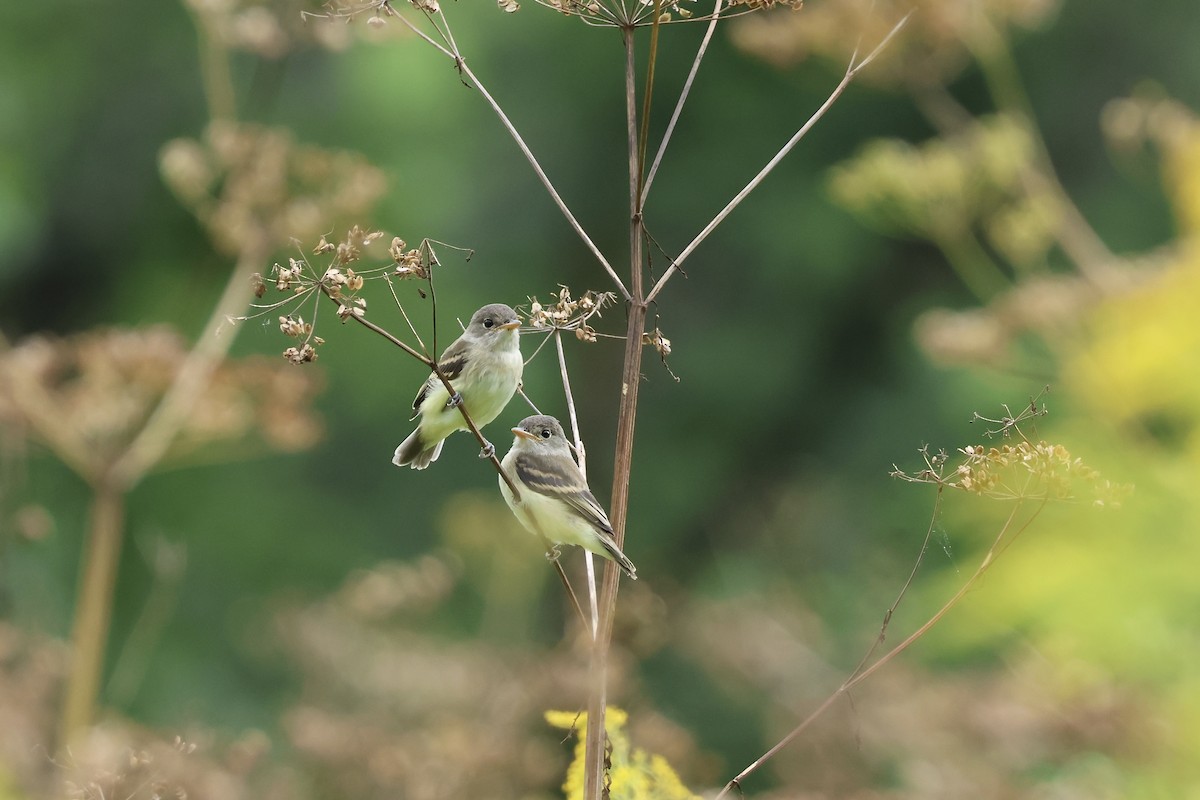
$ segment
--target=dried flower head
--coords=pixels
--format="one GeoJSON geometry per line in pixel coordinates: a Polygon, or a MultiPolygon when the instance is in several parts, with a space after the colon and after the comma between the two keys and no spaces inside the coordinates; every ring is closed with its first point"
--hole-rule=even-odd
{"type": "MultiPolygon", "coordinates": [[[[897,140],[877,140],[867,145],[856,157],[833,168],[829,185],[835,200],[865,220],[885,230],[913,233],[939,242],[969,229],[979,221],[986,225],[995,215],[1011,213],[1015,203],[1031,203],[1021,186],[1021,175],[1028,169],[1035,151],[1031,137],[1021,122],[1003,115],[982,118],[954,136],[933,139],[917,147],[897,140]]],[[[1049,246],[1049,228],[1032,241],[1003,243],[1024,258],[1035,258],[1049,246]]],[[[1006,222],[992,223],[996,235],[1003,239],[1006,222]]]]}
{"type": "Polygon", "coordinates": [[[160,153],[160,170],[167,185],[190,211],[207,227],[217,249],[234,257],[248,253],[260,257],[296,239],[314,239],[333,222],[366,215],[387,187],[382,173],[357,154],[296,143],[287,130],[218,120],[209,125],[201,140],[177,139],[167,143],[160,153]]]}
{"type": "Polygon", "coordinates": [[[642,341],[643,345],[652,346],[660,356],[664,359],[672,353],[671,341],[665,337],[660,329],[656,327],[653,332],[644,332],[642,335],[642,341]]]}
{"type": "Polygon", "coordinates": [[[616,301],[616,294],[609,292],[586,291],[579,299],[574,299],[568,286],[560,285],[552,303],[543,304],[534,297],[529,298],[528,325],[536,329],[551,330],[574,330],[578,339],[582,341],[594,342],[599,334],[587,322],[593,317],[600,316],[603,309],[616,301]]]}
{"type": "Polygon", "coordinates": [[[998,446],[970,445],[958,449],[960,456],[952,466],[950,457],[944,450],[932,454],[926,446],[920,451],[925,465],[923,469],[912,473],[893,467],[892,476],[909,482],[926,483],[999,499],[1075,500],[1086,489],[1097,506],[1118,507],[1133,488],[1102,479],[1098,472],[1070,453],[1064,445],[1026,439],[1021,430],[1022,423],[1047,413],[1035,398],[1016,415],[1004,406],[1005,414],[998,418],[989,418],[976,413],[972,419],[991,425],[985,435],[1006,437],[1011,440],[998,446]]]}
{"type": "MultiPolygon", "coordinates": [[[[0,353],[0,417],[29,432],[85,478],[96,478],[123,455],[176,379],[188,357],[188,348],[180,335],[165,325],[136,329],[102,329],[64,338],[35,335],[0,353]]],[[[260,356],[224,362],[213,374],[165,454],[163,462],[180,462],[202,449],[237,457],[246,452],[245,444],[256,440],[273,449],[289,451],[307,448],[319,438],[320,427],[309,405],[318,388],[316,380],[266,362],[260,356]]],[[[303,320],[295,319],[287,327],[306,326],[303,320]]]]}
{"type": "MultiPolygon", "coordinates": [[[[711,20],[711,12],[706,10],[697,15],[698,0],[638,0],[634,3],[625,3],[620,0],[537,0],[538,4],[568,16],[577,16],[592,25],[611,27],[638,26],[711,20]]],[[[727,0],[720,10],[721,17],[730,17],[765,9],[780,8],[801,9],[804,0],[727,0]]],[[[507,11],[518,10],[509,6],[510,0],[500,0],[501,9],[507,11]]]]}
{"type": "Polygon", "coordinates": [[[416,278],[424,280],[429,278],[430,261],[426,257],[425,247],[409,248],[402,238],[394,237],[389,247],[389,253],[395,265],[392,275],[404,279],[416,278]]]}
{"type": "Polygon", "coordinates": [[[783,69],[815,56],[833,60],[842,65],[848,62],[857,42],[860,54],[883,39],[896,20],[915,9],[906,34],[881,56],[887,65],[863,75],[864,80],[902,85],[910,81],[949,80],[968,64],[971,45],[981,45],[994,28],[1010,26],[1033,29],[1052,16],[1060,0],[985,0],[967,3],[956,0],[847,0],[814,4],[800,16],[775,15],[755,16],[738,21],[732,32],[734,44],[783,69]]]}

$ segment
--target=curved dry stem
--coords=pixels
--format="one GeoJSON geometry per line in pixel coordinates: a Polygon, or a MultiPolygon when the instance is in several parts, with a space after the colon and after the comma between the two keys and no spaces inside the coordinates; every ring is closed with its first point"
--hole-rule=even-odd
{"type": "Polygon", "coordinates": [[[526,159],[546,190],[569,224],[604,269],[626,299],[630,297],[629,291],[606,258],[583,228],[553,185],[538,161],[505,112],[471,69],[463,57],[459,55],[455,57],[457,67],[461,72],[481,94],[497,116],[526,159]]]}
{"type": "Polygon", "coordinates": [[[705,227],[678,255],[657,282],[646,297],[646,302],[653,302],[671,277],[679,271],[682,264],[691,254],[775,168],[826,113],[843,93],[860,71],[871,63],[886,47],[914,13],[910,11],[894,26],[877,46],[863,59],[857,62],[851,61],[842,79],[818,109],[759,172],[705,227]]]}
{"type": "Polygon", "coordinates": [[[220,297],[203,329],[202,333],[169,387],[145,424],[121,456],[111,467],[109,478],[127,490],[137,484],[153,466],[161,460],[202,395],[212,375],[223,361],[235,337],[234,333],[217,334],[225,320],[246,306],[250,276],[262,259],[260,252],[256,249],[245,252],[234,267],[220,297]]]}
{"type": "MultiPolygon", "coordinates": [[[[555,330],[554,336],[565,398],[574,441],[574,447],[579,468],[586,482],[587,471],[586,462],[586,452],[579,429],[576,410],[567,369],[564,350],[560,331],[555,330]]],[[[589,602],[591,614],[591,636],[595,639],[599,626],[597,592],[595,578],[594,555],[589,551],[584,549],[588,586],[589,602]]]]}
{"type": "Polygon", "coordinates": [[[71,634],[71,661],[66,683],[58,737],[60,747],[68,747],[74,738],[91,724],[98,696],[111,618],[113,599],[124,525],[124,489],[116,484],[109,482],[95,485],[86,544],[82,559],[78,594],[71,634]]]}
{"type": "Polygon", "coordinates": [[[712,16],[683,87],[667,127],[641,190],[639,206],[643,208],[649,193],[650,189],[687,99],[699,68],[715,30],[723,0],[716,0],[712,16]]]}
{"type": "MultiPolygon", "coordinates": [[[[801,722],[767,751],[735,776],[713,800],[723,800],[734,789],[741,790],[741,784],[805,731],[827,710],[843,696],[877,672],[906,650],[943,619],[948,612],[956,606],[995,562],[997,554],[1007,548],[1038,516],[1047,502],[1043,500],[1032,514],[1009,536],[1022,503],[1017,502],[974,573],[944,605],[915,631],[869,666],[863,666],[869,658],[870,652],[844,682],[801,722]]],[[[889,610],[884,627],[912,580],[911,575],[897,600],[889,610]]],[[[940,507],[942,489],[939,485],[935,510],[940,507]]],[[[871,652],[877,647],[883,634],[883,630],[871,648],[871,652]]],[[[928,532],[922,552],[928,543],[928,532]]]]}

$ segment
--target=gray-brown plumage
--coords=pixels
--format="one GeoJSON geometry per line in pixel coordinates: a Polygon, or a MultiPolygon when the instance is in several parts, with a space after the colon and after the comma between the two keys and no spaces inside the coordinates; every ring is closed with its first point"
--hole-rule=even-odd
{"type": "Polygon", "coordinates": [[[617,563],[630,578],[636,580],[636,568],[617,546],[607,514],[590,490],[582,473],[573,459],[562,426],[553,416],[538,415],[528,417],[512,430],[515,436],[513,446],[502,462],[502,467],[520,491],[521,503],[516,503],[506,483],[500,478],[501,493],[518,519],[527,529],[554,544],[574,544],[617,563]]]}

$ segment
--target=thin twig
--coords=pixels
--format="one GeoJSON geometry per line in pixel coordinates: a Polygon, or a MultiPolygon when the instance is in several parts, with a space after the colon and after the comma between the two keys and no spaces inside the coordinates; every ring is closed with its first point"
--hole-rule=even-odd
{"type": "Polygon", "coordinates": [[[630,299],[630,293],[611,265],[577,220],[553,185],[536,158],[505,112],[470,68],[464,59],[460,57],[456,60],[458,67],[485,99],[519,148],[551,197],[571,226],[613,281],[625,299],[630,299]]]}
{"type": "Polygon", "coordinates": [[[939,486],[936,493],[934,506],[923,542],[910,574],[893,602],[886,611],[877,637],[851,674],[852,677],[859,675],[876,651],[886,640],[887,630],[895,612],[906,595],[914,580],[926,554],[940,515],[944,488],[939,486]]]}
{"type": "Polygon", "coordinates": [[[435,48],[443,54],[457,62],[459,59],[454,52],[435,40],[415,25],[402,14],[393,11],[392,13],[411,31],[428,44],[435,48]]]}
{"type": "Polygon", "coordinates": [[[422,351],[432,358],[432,357],[421,336],[420,336],[398,297],[390,276],[384,275],[385,279],[396,304],[410,331],[419,345],[422,351]]]}
{"type": "MultiPolygon", "coordinates": [[[[581,437],[573,395],[567,370],[564,350],[560,331],[555,330],[554,335],[563,386],[575,447],[578,465],[586,483],[587,472],[586,461],[586,451],[581,437]]],[[[589,550],[584,550],[588,584],[588,590],[591,614],[591,635],[595,638],[599,625],[597,595],[593,555],[589,550]]]]}
{"type": "Polygon", "coordinates": [[[577,596],[559,560],[556,558],[551,561],[559,577],[583,626],[587,628],[587,619],[578,600],[577,596]]]}
{"type": "Polygon", "coordinates": [[[654,89],[659,37],[659,32],[661,25],[661,0],[654,0],[654,18],[651,28],[641,115],[641,128],[639,133],[637,150],[639,183],[637,195],[638,202],[637,211],[641,211],[642,183],[645,173],[645,154],[648,146],[650,119],[654,89]]]}
{"type": "Polygon", "coordinates": [[[680,116],[705,53],[715,31],[723,0],[716,0],[714,11],[679,97],[650,169],[645,179],[641,192],[639,205],[644,207],[651,186],[680,116]]]}
{"type": "Polygon", "coordinates": [[[810,130],[823,117],[842,94],[860,71],[872,62],[904,26],[912,15],[910,10],[889,32],[870,54],[858,63],[851,62],[842,79],[819,108],[760,171],[705,227],[683,250],[674,260],[646,297],[646,302],[653,302],[670,278],[679,270],[682,263],[729,215],[750,193],[754,191],[810,130]]]}
{"type": "Polygon", "coordinates": [[[528,397],[523,388],[519,387],[518,392],[536,415],[541,415],[541,412],[533,401],[528,397]]]}
{"type": "MultiPolygon", "coordinates": [[[[987,570],[994,564],[997,553],[1018,536],[1038,517],[1045,505],[1045,500],[1016,530],[1006,543],[1006,537],[1021,507],[1021,502],[1016,504],[975,572],[943,606],[915,631],[864,670],[861,665],[832,693],[816,709],[772,747],[733,778],[713,800],[722,800],[735,788],[740,791],[742,782],[793,741],[838,700],[867,679],[906,650],[939,622],[974,586],[987,570]]],[[[938,488],[939,503],[942,487],[938,488]]]]}
{"type": "Polygon", "coordinates": [[[225,320],[237,309],[244,309],[249,292],[249,277],[262,258],[257,248],[245,252],[232,271],[223,291],[203,329],[203,333],[187,356],[171,384],[144,425],[110,470],[109,478],[129,489],[136,485],[153,466],[160,461],[173,442],[179,430],[203,395],[203,391],[215,370],[220,366],[233,342],[235,334],[216,335],[225,320]]]}

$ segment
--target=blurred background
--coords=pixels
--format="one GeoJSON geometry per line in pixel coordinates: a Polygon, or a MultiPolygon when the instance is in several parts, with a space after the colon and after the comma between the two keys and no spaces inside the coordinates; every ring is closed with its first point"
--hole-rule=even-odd
{"type": "MultiPolygon", "coordinates": [[[[1200,331],[1193,310],[1200,293],[1200,54],[1196,3],[918,0],[912,21],[763,184],[696,252],[650,312],[672,352],[646,351],[625,549],[643,578],[620,591],[609,700],[629,712],[628,742],[663,757],[690,792],[709,796],[800,721],[854,671],[921,553],[925,556],[878,655],[919,627],[969,580],[1014,510],[1020,535],[936,626],[743,785],[754,798],[1200,798],[1200,331]],[[960,448],[1025,442],[1054,444],[1052,463],[963,454],[960,448]],[[938,496],[926,458],[951,482],[938,496]]],[[[389,465],[424,369],[384,340],[310,302],[296,311],[323,340],[315,363],[288,364],[278,310],[232,324],[251,304],[282,300],[271,265],[309,257],[322,234],[336,245],[354,224],[385,233],[360,266],[389,268],[391,239],[444,241],[436,274],[439,349],[479,305],[612,289],[487,106],[444,56],[386,16],[301,20],[299,0],[186,0],[182,3],[8,4],[0,45],[0,797],[560,798],[573,747],[542,715],[586,706],[587,648],[536,542],[511,519],[469,436],[452,437],[436,467],[418,474],[389,465]],[[92,641],[93,679],[68,681],[71,636],[92,641]],[[264,299],[253,298],[251,273],[265,275],[264,299]]],[[[907,11],[901,3],[812,0],[799,9],[763,10],[719,24],[646,207],[655,276],[829,96],[860,37],[868,50],[907,11]]],[[[488,3],[444,5],[460,50],[529,143],[568,204],[621,274],[629,272],[622,55],[619,33],[529,2],[514,14],[488,3]]],[[[594,490],[609,501],[622,350],[619,341],[564,341],[594,490]]],[[[706,25],[662,26],[651,130],[662,132],[706,25]]],[[[567,415],[552,345],[526,367],[525,388],[545,413],[567,415]]],[[[405,325],[384,282],[367,282],[368,318],[400,335],[405,325]]],[[[431,303],[411,280],[395,289],[424,337],[431,333],[431,303]]],[[[518,397],[487,432],[502,452],[526,409],[518,397]]],[[[624,333],[619,303],[591,322],[600,333],[624,333]]],[[[582,556],[570,550],[563,563],[581,588],[582,556]]],[[[674,797],[666,782],[627,797],[674,797]]]]}

